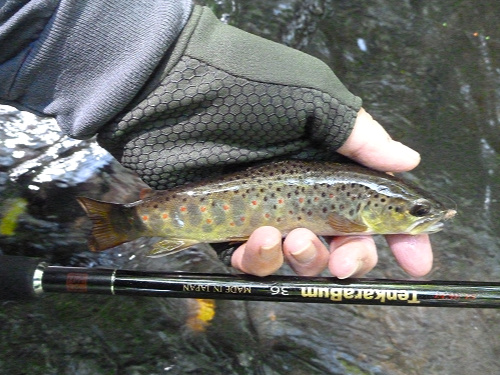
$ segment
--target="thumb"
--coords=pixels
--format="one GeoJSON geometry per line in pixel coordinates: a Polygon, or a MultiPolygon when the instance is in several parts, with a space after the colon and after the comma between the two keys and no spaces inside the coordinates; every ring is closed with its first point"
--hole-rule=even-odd
{"type": "Polygon", "coordinates": [[[357,116],[352,132],[344,144],[336,151],[341,154],[350,158],[368,167],[383,171],[399,172],[411,170],[419,164],[420,160],[420,156],[418,152],[399,142],[393,140],[383,127],[376,121],[362,107],[357,116]]]}

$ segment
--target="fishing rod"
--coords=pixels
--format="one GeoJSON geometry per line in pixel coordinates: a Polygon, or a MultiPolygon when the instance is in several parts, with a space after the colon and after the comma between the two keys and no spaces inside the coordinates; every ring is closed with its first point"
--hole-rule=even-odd
{"type": "Polygon", "coordinates": [[[275,276],[259,277],[248,275],[215,274],[145,271],[102,268],[64,267],[49,265],[37,258],[10,256],[0,256],[0,300],[28,299],[46,293],[106,294],[111,295],[217,299],[315,303],[373,305],[495,308],[500,308],[500,283],[459,281],[412,281],[377,279],[339,279],[332,277],[275,276]]]}

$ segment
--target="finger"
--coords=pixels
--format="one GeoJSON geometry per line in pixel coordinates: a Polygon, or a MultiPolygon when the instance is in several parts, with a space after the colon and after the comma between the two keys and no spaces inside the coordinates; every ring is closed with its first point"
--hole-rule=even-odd
{"type": "Polygon", "coordinates": [[[305,276],[314,276],[319,274],[326,268],[330,254],[328,250],[318,237],[314,233],[307,229],[303,228],[299,228],[292,231],[287,235],[283,244],[283,251],[286,259],[290,266],[298,275],[305,276]]]}
{"type": "Polygon", "coordinates": [[[400,266],[409,274],[415,277],[420,277],[429,273],[432,267],[433,259],[433,255],[431,246],[429,236],[425,234],[419,235],[394,235],[386,236],[386,239],[400,266]]]}
{"type": "Polygon", "coordinates": [[[376,248],[373,238],[370,236],[340,236],[333,239],[330,245],[331,253],[329,263],[329,269],[333,276],[343,279],[350,277],[358,277],[365,274],[374,268],[378,260],[376,248]]]}
{"type": "Polygon", "coordinates": [[[411,170],[418,165],[420,161],[420,157],[419,153],[397,141],[394,141],[381,125],[376,121],[361,107],[352,131],[345,143],[336,151],[366,166],[379,170],[386,171],[399,172],[411,170]]]}
{"type": "Polygon", "coordinates": [[[247,242],[239,247],[234,253],[231,259],[231,265],[235,268],[245,273],[252,274],[258,276],[266,276],[271,274],[278,270],[283,265],[283,253],[281,248],[282,236],[279,230],[273,227],[268,226],[264,226],[257,229],[252,233],[247,242]]]}

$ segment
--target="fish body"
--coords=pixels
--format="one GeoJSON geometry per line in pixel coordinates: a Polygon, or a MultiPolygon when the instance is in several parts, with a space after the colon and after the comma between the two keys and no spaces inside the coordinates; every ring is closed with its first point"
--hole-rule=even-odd
{"type": "Polygon", "coordinates": [[[398,233],[418,234],[435,232],[441,229],[442,221],[454,216],[455,211],[447,209],[429,194],[393,176],[356,165],[327,162],[295,161],[277,162],[251,167],[246,170],[203,182],[183,186],[170,190],[152,192],[141,200],[130,204],[120,204],[101,202],[82,197],[77,198],[94,224],[89,243],[91,250],[100,251],[143,236],[166,238],[162,247],[153,250],[154,255],[182,249],[198,243],[210,243],[246,240],[256,227],[267,225],[278,228],[284,235],[296,228],[307,228],[319,235],[393,234],[398,233]]]}

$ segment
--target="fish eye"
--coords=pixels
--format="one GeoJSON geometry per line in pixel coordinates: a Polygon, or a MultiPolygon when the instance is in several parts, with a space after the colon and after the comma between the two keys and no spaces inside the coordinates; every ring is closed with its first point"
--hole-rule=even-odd
{"type": "Polygon", "coordinates": [[[417,217],[421,217],[425,216],[429,214],[431,209],[429,204],[423,203],[418,203],[411,207],[411,209],[409,211],[410,214],[417,217]]]}

